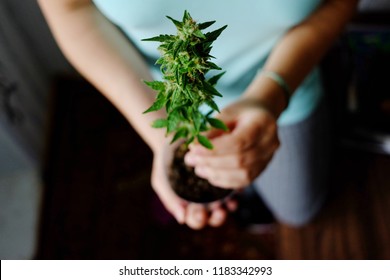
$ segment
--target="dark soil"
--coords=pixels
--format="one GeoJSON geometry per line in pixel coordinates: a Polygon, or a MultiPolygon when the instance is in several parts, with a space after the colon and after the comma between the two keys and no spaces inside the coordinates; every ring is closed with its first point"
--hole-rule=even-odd
{"type": "Polygon", "coordinates": [[[184,162],[184,156],[188,150],[184,145],[180,145],[175,151],[174,157],[172,163],[170,172],[169,177],[172,187],[176,194],[188,201],[200,203],[206,203],[215,201],[223,198],[229,195],[233,190],[224,189],[214,186],[204,179],[200,178],[194,173],[194,168],[187,166],[184,162]]]}

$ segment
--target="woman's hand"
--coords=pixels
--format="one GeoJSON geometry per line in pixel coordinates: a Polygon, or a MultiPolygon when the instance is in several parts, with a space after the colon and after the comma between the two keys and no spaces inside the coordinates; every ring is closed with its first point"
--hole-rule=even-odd
{"type": "Polygon", "coordinates": [[[268,109],[252,99],[242,99],[223,110],[218,117],[228,125],[230,132],[226,133],[222,133],[218,131],[213,131],[208,135],[211,139],[214,148],[210,151],[199,144],[195,144],[190,147],[190,152],[186,155],[185,160],[186,164],[195,167],[195,172],[198,176],[208,180],[211,184],[225,188],[239,189],[248,186],[264,169],[272,157],[279,144],[277,132],[276,118],[268,109]]]}
{"type": "Polygon", "coordinates": [[[154,153],[154,158],[152,172],[152,186],[158,196],[165,207],[175,218],[179,223],[188,225],[190,228],[198,230],[208,225],[214,227],[220,227],[225,221],[227,216],[227,212],[235,210],[236,206],[235,201],[230,200],[223,205],[219,202],[212,203],[206,206],[202,204],[185,201],[175,194],[170,185],[167,174],[172,157],[173,156],[174,146],[167,143],[162,149],[154,153]]]}

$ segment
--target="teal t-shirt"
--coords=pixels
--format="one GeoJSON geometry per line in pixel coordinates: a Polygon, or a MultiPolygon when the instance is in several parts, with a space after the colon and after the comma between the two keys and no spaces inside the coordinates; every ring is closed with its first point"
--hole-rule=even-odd
{"type": "MultiPolygon", "coordinates": [[[[200,22],[216,20],[210,31],[227,24],[227,28],[213,45],[211,54],[217,58],[213,61],[227,72],[218,83],[218,89],[224,96],[215,102],[222,108],[235,100],[240,96],[262,67],[271,51],[280,38],[292,27],[298,24],[310,15],[321,4],[322,0],[226,0],[94,0],[95,4],[106,17],[122,29],[134,44],[149,61],[152,73],[157,80],[160,74],[154,63],[159,56],[157,49],[158,43],[145,42],[140,40],[162,34],[176,34],[175,26],[164,16],[168,15],[177,19],[181,19],[185,9],[189,12],[194,19],[200,22]]],[[[287,109],[283,112],[278,121],[279,125],[286,125],[298,122],[306,118],[316,107],[323,93],[319,72],[316,68],[308,76],[294,94],[287,109]]]]}

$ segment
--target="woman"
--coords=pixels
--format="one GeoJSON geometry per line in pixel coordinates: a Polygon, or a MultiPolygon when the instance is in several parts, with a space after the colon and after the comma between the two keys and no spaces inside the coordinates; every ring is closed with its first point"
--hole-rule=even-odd
{"type": "MultiPolygon", "coordinates": [[[[38,0],[43,12],[62,50],[75,67],[113,103],[129,121],[153,151],[154,156],[152,176],[152,185],[164,205],[180,223],[184,223],[197,230],[207,225],[220,226],[226,220],[227,210],[221,205],[216,204],[206,210],[202,205],[186,202],[177,197],[170,188],[164,168],[165,153],[171,152],[163,131],[149,127],[153,120],[165,117],[163,112],[141,114],[153,102],[155,94],[143,84],[141,80],[152,80],[154,71],[152,64],[158,55],[155,46],[139,40],[160,34],[174,32],[165,15],[180,18],[184,10],[188,10],[194,18],[200,21],[216,20],[217,24],[229,26],[215,43],[212,53],[217,59],[216,63],[228,72],[219,83],[219,89],[224,96],[219,105],[224,108],[218,117],[233,127],[230,133],[221,135],[211,135],[214,149],[210,151],[194,144],[186,157],[186,164],[194,166],[198,175],[223,188],[241,189],[252,183],[277,218],[282,222],[297,226],[307,223],[319,210],[326,196],[326,119],[323,107],[323,96],[320,78],[316,66],[353,14],[358,0],[299,0],[295,1],[273,0],[255,0],[235,1],[199,0],[195,1],[175,0],[162,1],[158,0],[127,1],[123,0],[38,0]]],[[[236,206],[231,201],[227,208],[232,209],[236,206]]]]}

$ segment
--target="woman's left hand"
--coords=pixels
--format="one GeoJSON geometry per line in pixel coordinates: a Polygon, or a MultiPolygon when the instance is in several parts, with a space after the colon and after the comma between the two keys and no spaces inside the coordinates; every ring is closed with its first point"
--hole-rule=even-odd
{"type": "Polygon", "coordinates": [[[168,177],[168,171],[173,155],[175,146],[169,144],[169,142],[162,145],[160,150],[155,151],[154,155],[151,180],[152,186],[154,190],[165,207],[175,218],[180,224],[186,224],[191,228],[197,230],[201,229],[207,226],[218,227],[224,223],[227,217],[228,212],[232,212],[237,208],[237,204],[235,200],[231,198],[227,199],[223,203],[219,201],[211,203],[207,205],[185,201],[176,194],[170,185],[168,177]]]}
{"type": "Polygon", "coordinates": [[[186,164],[195,167],[195,172],[198,176],[208,180],[212,184],[224,188],[238,189],[248,186],[264,169],[272,157],[279,144],[277,133],[276,117],[266,108],[260,104],[249,99],[242,99],[224,109],[217,117],[226,123],[230,130],[227,134],[217,130],[211,132],[207,135],[211,140],[214,147],[211,151],[203,147],[198,143],[191,145],[190,149],[185,158],[186,164]]]}

